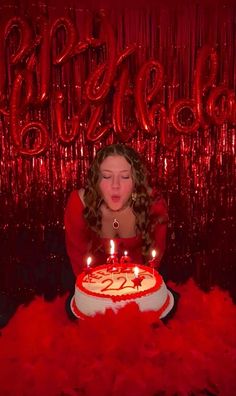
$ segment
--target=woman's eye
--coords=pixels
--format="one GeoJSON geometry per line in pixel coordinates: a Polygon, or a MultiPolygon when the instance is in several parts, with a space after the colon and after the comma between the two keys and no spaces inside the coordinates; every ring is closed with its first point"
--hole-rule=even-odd
{"type": "Polygon", "coordinates": [[[105,179],[110,179],[111,177],[112,176],[102,175],[102,178],[105,179]]]}
{"type": "Polygon", "coordinates": [[[129,179],[131,177],[129,176],[122,176],[122,179],[129,179]]]}

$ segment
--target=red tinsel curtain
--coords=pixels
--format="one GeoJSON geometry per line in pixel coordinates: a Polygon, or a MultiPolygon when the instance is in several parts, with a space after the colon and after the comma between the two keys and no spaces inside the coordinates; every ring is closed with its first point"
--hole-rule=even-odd
{"type": "Polygon", "coordinates": [[[235,274],[235,225],[233,219],[235,160],[234,154],[236,114],[235,94],[236,86],[236,9],[233,3],[205,3],[151,2],[136,4],[123,4],[119,7],[95,7],[93,3],[74,2],[69,4],[54,1],[45,3],[11,2],[6,1],[0,7],[0,136],[1,142],[0,197],[1,213],[0,237],[2,248],[1,289],[10,291],[36,289],[41,275],[33,276],[38,266],[55,280],[55,288],[60,291],[63,256],[58,240],[63,240],[63,213],[69,191],[84,184],[88,165],[99,147],[120,141],[133,146],[141,153],[149,168],[152,184],[160,188],[168,202],[170,216],[168,246],[162,270],[175,281],[183,281],[192,275],[201,286],[208,288],[216,282],[234,293],[233,278],[235,274]],[[35,258],[35,248],[39,253],[35,258]]]}

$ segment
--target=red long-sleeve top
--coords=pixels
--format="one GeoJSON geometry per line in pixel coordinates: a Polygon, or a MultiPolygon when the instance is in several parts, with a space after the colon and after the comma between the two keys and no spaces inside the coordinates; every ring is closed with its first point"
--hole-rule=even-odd
{"type": "MultiPolygon", "coordinates": [[[[83,215],[84,205],[77,190],[71,193],[66,206],[64,219],[65,225],[66,247],[75,276],[77,276],[83,269],[86,264],[86,259],[90,254],[93,258],[93,264],[102,264],[106,262],[107,256],[109,249],[109,238],[101,238],[93,231],[89,227],[83,215]]],[[[167,209],[165,201],[161,198],[154,201],[151,210],[152,215],[157,219],[154,232],[154,240],[153,247],[158,251],[157,264],[164,252],[166,244],[167,220],[167,209]]],[[[116,248],[120,255],[126,250],[134,263],[143,263],[142,250],[142,243],[140,235],[135,237],[125,238],[113,238],[116,248]]]]}

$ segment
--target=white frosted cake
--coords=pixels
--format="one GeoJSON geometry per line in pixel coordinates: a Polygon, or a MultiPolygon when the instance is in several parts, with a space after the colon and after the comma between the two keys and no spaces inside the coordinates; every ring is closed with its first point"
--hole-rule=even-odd
{"type": "Polygon", "coordinates": [[[83,272],[78,276],[75,287],[75,293],[71,301],[71,308],[75,316],[79,318],[84,318],[95,315],[98,313],[105,313],[106,309],[111,309],[116,312],[129,303],[134,302],[139,306],[140,311],[155,311],[160,319],[164,317],[170,312],[174,304],[174,299],[171,293],[167,288],[160,274],[155,270],[146,266],[138,265],[139,274],[135,276],[134,269],[137,265],[129,263],[125,265],[120,264],[110,265],[108,264],[95,267],[88,272],[83,272]]]}

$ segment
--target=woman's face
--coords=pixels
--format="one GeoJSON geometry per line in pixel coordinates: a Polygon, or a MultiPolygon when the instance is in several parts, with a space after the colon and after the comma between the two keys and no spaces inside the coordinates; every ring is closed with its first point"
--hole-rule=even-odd
{"type": "Polygon", "coordinates": [[[123,156],[117,155],[107,156],[103,161],[100,166],[100,173],[99,184],[100,192],[107,206],[112,210],[118,210],[125,206],[131,196],[133,189],[133,182],[131,166],[123,156]]]}

